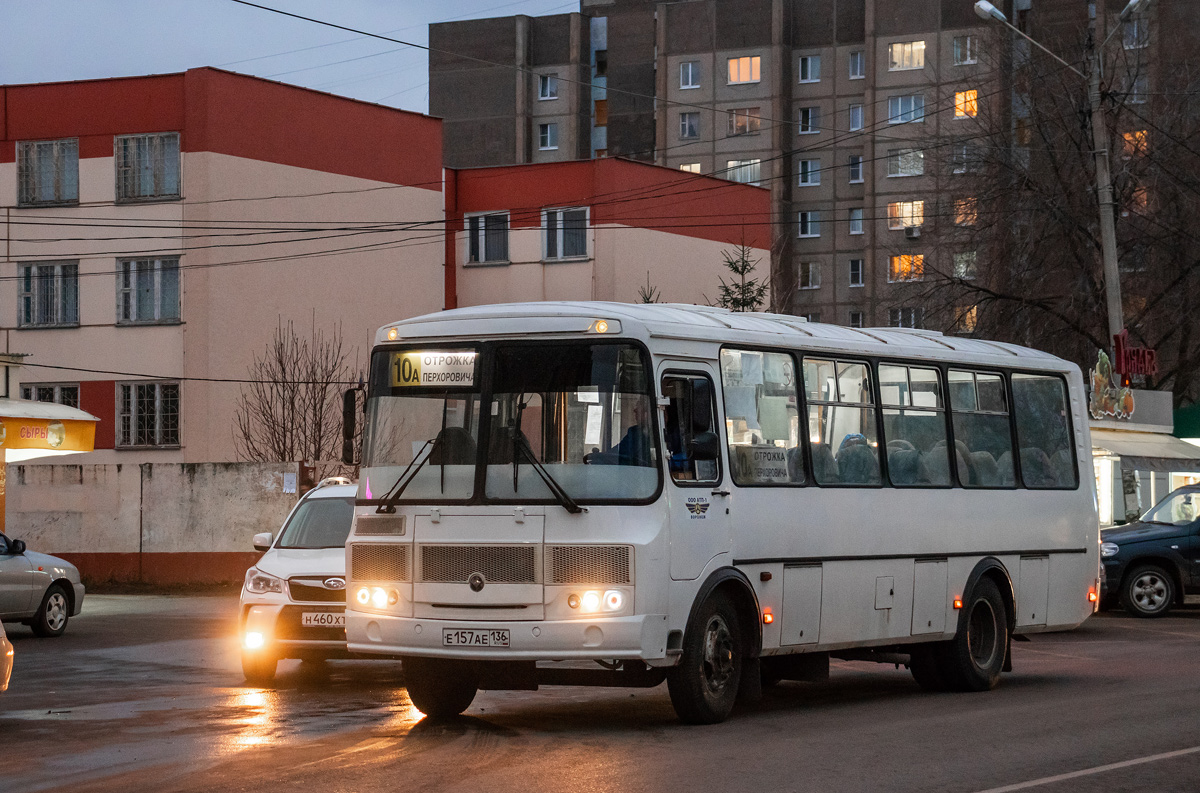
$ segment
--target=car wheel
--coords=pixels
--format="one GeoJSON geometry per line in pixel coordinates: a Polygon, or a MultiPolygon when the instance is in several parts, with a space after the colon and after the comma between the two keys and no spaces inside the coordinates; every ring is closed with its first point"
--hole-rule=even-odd
{"type": "Polygon", "coordinates": [[[956,637],[943,645],[938,666],[945,681],[952,690],[965,691],[982,691],[992,689],[998,684],[1004,664],[1009,642],[1007,613],[1003,599],[996,584],[987,577],[978,581],[966,606],[966,618],[956,637]]]}
{"type": "Polygon", "coordinates": [[[667,678],[669,694],[675,710],[681,721],[688,724],[711,724],[723,721],[730,713],[736,701],[744,664],[740,627],[733,604],[725,596],[718,594],[710,598],[698,611],[685,636],[682,657],[679,665],[668,670],[667,678]]]}
{"type": "Polygon", "coordinates": [[[264,652],[250,652],[243,650],[241,657],[241,662],[244,676],[247,683],[259,686],[268,685],[275,679],[279,659],[272,654],[264,652]]]}
{"type": "Polygon", "coordinates": [[[1155,565],[1142,565],[1130,571],[1124,581],[1121,592],[1121,603],[1128,612],[1137,617],[1150,618],[1163,616],[1171,609],[1174,599],[1174,581],[1166,571],[1155,565]]]}
{"type": "Polygon", "coordinates": [[[408,694],[413,705],[429,718],[447,718],[459,715],[469,707],[477,692],[478,686],[474,664],[465,661],[411,657],[403,657],[402,663],[408,694]]]}
{"type": "Polygon", "coordinates": [[[34,633],[41,637],[56,637],[62,635],[66,628],[70,614],[70,602],[66,592],[60,584],[52,584],[46,591],[31,624],[34,633]]]}

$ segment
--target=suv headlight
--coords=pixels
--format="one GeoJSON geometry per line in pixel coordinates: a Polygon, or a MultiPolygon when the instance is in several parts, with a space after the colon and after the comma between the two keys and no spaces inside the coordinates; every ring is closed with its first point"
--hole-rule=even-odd
{"type": "Polygon", "coordinates": [[[1119,551],[1119,547],[1117,544],[1109,542],[1103,542],[1101,545],[1101,556],[1105,558],[1115,556],[1119,551]]]}
{"type": "Polygon", "coordinates": [[[280,593],[284,592],[283,580],[265,573],[252,566],[247,572],[245,580],[245,588],[249,593],[260,594],[273,592],[280,593]]]}

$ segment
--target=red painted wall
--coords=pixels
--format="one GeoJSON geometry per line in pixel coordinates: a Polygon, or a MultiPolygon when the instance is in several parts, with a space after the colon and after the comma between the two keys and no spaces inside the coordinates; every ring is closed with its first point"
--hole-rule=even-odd
{"type": "Polygon", "coordinates": [[[94,447],[98,449],[112,449],[115,445],[115,425],[116,421],[115,406],[115,381],[107,380],[103,381],[80,381],[80,408],[101,420],[97,423],[94,447]]]}

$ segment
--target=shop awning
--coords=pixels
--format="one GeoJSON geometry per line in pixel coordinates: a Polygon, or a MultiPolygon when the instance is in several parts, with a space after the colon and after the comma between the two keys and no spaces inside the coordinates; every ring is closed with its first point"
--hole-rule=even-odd
{"type": "Polygon", "coordinates": [[[94,447],[95,426],[99,419],[85,411],[53,403],[14,399],[0,399],[0,461],[12,463],[39,457],[92,451],[94,447]]]}
{"type": "Polygon", "coordinates": [[[1166,434],[1147,432],[1092,429],[1091,436],[1093,447],[1120,456],[1122,469],[1167,472],[1200,472],[1200,448],[1166,434]]]}

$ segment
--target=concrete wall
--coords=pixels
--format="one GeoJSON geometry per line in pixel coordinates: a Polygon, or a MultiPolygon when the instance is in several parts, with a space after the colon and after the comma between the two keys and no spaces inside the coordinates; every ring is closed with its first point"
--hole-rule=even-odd
{"type": "Polygon", "coordinates": [[[297,499],[297,494],[284,492],[285,473],[297,473],[295,464],[253,463],[181,464],[151,463],[139,465],[8,465],[7,524],[9,536],[24,540],[31,550],[62,556],[78,566],[86,581],[143,581],[162,583],[237,581],[258,556],[250,544],[254,533],[277,530],[297,499]]]}

